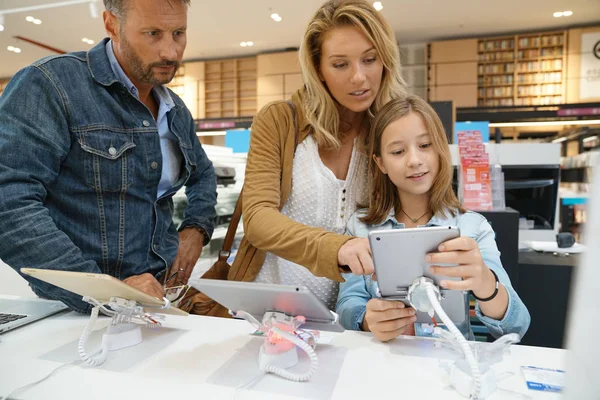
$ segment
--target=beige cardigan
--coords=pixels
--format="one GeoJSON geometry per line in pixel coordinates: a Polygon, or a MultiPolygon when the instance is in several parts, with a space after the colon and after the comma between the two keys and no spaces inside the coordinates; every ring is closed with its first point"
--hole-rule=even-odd
{"type": "MultiPolygon", "coordinates": [[[[293,162],[295,150],[295,126],[291,109],[285,101],[277,101],[264,106],[255,117],[253,122],[243,191],[242,212],[245,233],[234,261],[229,271],[228,280],[254,281],[263,265],[267,251],[305,267],[314,275],[343,282],[337,259],[339,248],[353,237],[333,233],[319,228],[310,227],[292,220],[280,212],[291,192],[293,162]]],[[[302,142],[310,133],[311,127],[303,115],[302,96],[302,88],[291,97],[296,109],[299,132],[298,143],[302,142]]]]}

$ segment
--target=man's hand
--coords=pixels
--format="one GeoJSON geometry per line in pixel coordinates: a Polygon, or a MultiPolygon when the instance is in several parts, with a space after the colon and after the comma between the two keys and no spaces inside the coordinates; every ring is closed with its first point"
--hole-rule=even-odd
{"type": "Polygon", "coordinates": [[[367,303],[365,316],[361,328],[364,331],[371,331],[377,339],[383,342],[389,341],[404,333],[416,320],[415,311],[413,308],[407,307],[401,301],[389,301],[378,299],[370,299],[367,303]]]}
{"type": "MultiPolygon", "coordinates": [[[[198,230],[194,228],[185,228],[179,232],[179,245],[178,252],[167,277],[169,277],[176,274],[177,280],[178,283],[187,284],[187,283],[195,265],[202,251],[205,238],[203,234],[198,230]]],[[[166,286],[172,286],[169,281],[166,286]]]]}
{"type": "Polygon", "coordinates": [[[139,275],[135,275],[125,279],[123,282],[152,296],[162,299],[165,295],[163,288],[159,282],[154,278],[154,276],[148,273],[146,273],[139,275]]]}
{"type": "Polygon", "coordinates": [[[338,253],[338,264],[342,266],[347,265],[354,275],[373,275],[374,269],[369,242],[367,238],[356,238],[348,241],[341,247],[338,253]]]}

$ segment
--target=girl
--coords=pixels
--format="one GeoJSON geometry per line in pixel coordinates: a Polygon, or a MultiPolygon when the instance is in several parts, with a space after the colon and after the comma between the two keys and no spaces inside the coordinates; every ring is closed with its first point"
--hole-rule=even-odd
{"type": "MultiPolygon", "coordinates": [[[[530,322],[528,310],[512,287],[509,278],[502,266],[496,244],[494,231],[482,214],[463,210],[452,189],[452,168],[449,148],[441,122],[433,109],[423,100],[414,95],[388,102],[377,115],[373,123],[368,144],[370,182],[368,208],[357,211],[348,223],[347,232],[352,235],[365,237],[371,229],[398,229],[422,226],[458,226],[462,236],[440,244],[439,253],[428,254],[425,260],[433,265],[430,272],[446,276],[461,277],[461,281],[441,281],[442,288],[472,292],[477,299],[476,314],[495,338],[513,331],[523,336],[527,330],[530,322]],[[440,267],[434,265],[444,263],[460,264],[455,267],[440,267]]],[[[337,311],[346,329],[370,331],[381,341],[388,341],[409,330],[416,319],[414,310],[400,302],[375,299],[375,283],[368,277],[349,275],[340,287],[337,311]]],[[[468,324],[460,328],[465,335],[473,338],[468,324]]]]}
{"type": "Polygon", "coordinates": [[[279,101],[265,106],[254,119],[243,192],[244,237],[229,273],[229,279],[270,283],[302,285],[308,287],[331,309],[336,305],[339,282],[343,281],[340,267],[357,274],[372,273],[373,269],[367,240],[343,235],[348,220],[356,208],[357,200],[365,200],[367,161],[365,155],[359,150],[368,133],[372,116],[390,99],[405,93],[404,83],[401,77],[398,47],[392,29],[370,3],[362,0],[329,0],[321,6],[310,22],[299,52],[305,87],[292,96],[294,112],[286,102],[279,101]]]}

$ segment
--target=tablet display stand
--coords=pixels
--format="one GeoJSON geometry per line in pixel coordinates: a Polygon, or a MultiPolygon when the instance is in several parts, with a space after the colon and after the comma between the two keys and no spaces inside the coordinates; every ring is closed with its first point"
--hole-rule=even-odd
{"type": "MultiPolygon", "coordinates": [[[[83,300],[94,306],[91,312],[90,320],[83,331],[78,344],[78,352],[81,360],[86,364],[92,366],[99,366],[107,360],[109,351],[115,351],[124,348],[134,346],[142,342],[143,338],[139,322],[145,323],[147,327],[159,327],[164,316],[158,317],[144,312],[144,308],[135,301],[116,297],[112,297],[108,303],[101,303],[90,297],[84,295],[83,300]],[[86,349],[86,343],[95,325],[100,311],[106,315],[112,317],[110,324],[103,335],[101,348],[90,355],[86,349]]],[[[170,308],[170,301],[164,297],[165,303],[164,309],[170,308]]]]}
{"type": "Polygon", "coordinates": [[[245,311],[230,312],[235,318],[244,318],[265,336],[265,340],[261,346],[258,359],[259,369],[264,372],[275,374],[285,379],[298,382],[308,381],[318,368],[318,359],[315,352],[316,344],[315,338],[307,331],[299,329],[307,320],[302,316],[293,316],[277,311],[268,311],[263,315],[262,323],[245,311]],[[295,373],[286,370],[298,364],[298,348],[306,352],[311,362],[310,370],[303,374],[295,373]]]}

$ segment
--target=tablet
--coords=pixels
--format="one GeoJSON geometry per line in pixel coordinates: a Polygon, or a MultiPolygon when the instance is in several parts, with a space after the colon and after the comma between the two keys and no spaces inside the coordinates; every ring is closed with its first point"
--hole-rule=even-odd
{"type": "MultiPolygon", "coordinates": [[[[415,279],[422,276],[430,278],[438,285],[441,280],[461,280],[456,277],[447,277],[431,274],[427,269],[431,266],[425,260],[426,254],[436,252],[439,245],[446,241],[460,236],[459,227],[447,226],[440,227],[427,227],[385,230],[376,230],[369,232],[369,240],[379,289],[382,299],[403,301],[406,305],[410,305],[407,299],[408,289],[415,279]]],[[[468,304],[466,294],[460,291],[446,290],[441,290],[443,298],[441,305],[452,320],[457,324],[465,321],[468,304]]],[[[432,322],[427,314],[418,312],[417,317],[417,322],[432,322]]]]}
{"type": "Polygon", "coordinates": [[[165,303],[163,299],[157,298],[139,290],[109,275],[105,274],[29,268],[21,268],[22,273],[72,292],[81,296],[86,296],[91,297],[100,302],[108,302],[111,297],[118,297],[129,300],[132,300],[143,306],[146,312],[160,314],[187,315],[189,314],[175,307],[170,307],[166,309],[161,308],[165,303]]]}
{"type": "Polygon", "coordinates": [[[306,287],[286,285],[204,279],[198,279],[189,283],[189,284],[233,312],[242,311],[248,312],[258,320],[262,321],[263,315],[269,311],[278,311],[290,316],[304,316],[307,322],[300,328],[326,331],[343,332],[344,328],[338,321],[338,315],[332,312],[306,287]]]}

